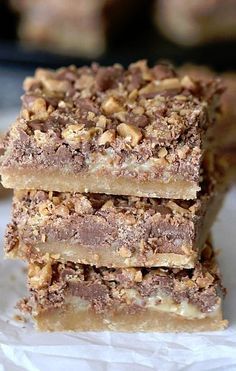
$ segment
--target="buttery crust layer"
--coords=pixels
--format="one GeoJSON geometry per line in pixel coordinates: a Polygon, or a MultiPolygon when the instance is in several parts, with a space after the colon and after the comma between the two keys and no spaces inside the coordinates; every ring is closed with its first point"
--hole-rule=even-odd
{"type": "Polygon", "coordinates": [[[119,313],[107,315],[99,314],[94,314],[92,311],[71,305],[65,305],[65,306],[42,312],[34,316],[35,325],[38,331],[103,331],[146,332],[192,332],[215,331],[223,330],[228,326],[228,321],[222,319],[222,313],[218,312],[213,316],[200,319],[187,319],[173,313],[159,312],[151,309],[130,315],[126,313],[119,313]]]}
{"type": "Polygon", "coordinates": [[[38,69],[33,77],[26,79],[24,86],[25,92],[21,114],[10,130],[5,141],[5,152],[1,161],[1,171],[4,186],[16,189],[37,189],[52,190],[54,181],[56,191],[70,191],[118,194],[187,199],[196,197],[200,180],[200,169],[204,151],[208,144],[207,139],[208,128],[214,124],[218,107],[218,98],[222,90],[218,81],[204,82],[194,82],[187,76],[179,78],[171,66],[159,65],[149,68],[144,60],[130,65],[127,70],[118,64],[108,67],[101,67],[94,63],[91,67],[77,68],[73,66],[53,71],[38,69]],[[53,173],[56,178],[50,179],[53,173]]]}

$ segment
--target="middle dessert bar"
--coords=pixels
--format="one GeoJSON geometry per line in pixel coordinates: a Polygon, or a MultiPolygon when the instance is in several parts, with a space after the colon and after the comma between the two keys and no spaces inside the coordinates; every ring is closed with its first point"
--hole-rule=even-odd
{"type": "Polygon", "coordinates": [[[17,257],[30,260],[39,259],[46,254],[52,255],[58,260],[63,262],[70,261],[98,266],[119,267],[146,266],[146,267],[157,266],[193,268],[198,259],[202,247],[219,208],[224,194],[224,184],[209,176],[202,184],[202,190],[199,195],[198,199],[190,201],[143,198],[128,196],[113,196],[98,194],[63,193],[39,191],[15,191],[13,205],[12,223],[8,227],[6,235],[6,252],[9,257],[17,257]]]}

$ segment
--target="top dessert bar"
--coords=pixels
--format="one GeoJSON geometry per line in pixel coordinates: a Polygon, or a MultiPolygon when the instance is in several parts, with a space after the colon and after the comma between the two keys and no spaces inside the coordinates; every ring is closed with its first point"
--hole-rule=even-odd
{"type": "Polygon", "coordinates": [[[178,77],[172,67],[162,64],[149,68],[144,60],[130,65],[126,70],[119,63],[106,68],[93,63],[91,67],[76,68],[72,66],[54,71],[40,69],[36,70],[35,76],[26,78],[24,85],[25,93],[22,99],[23,105],[19,118],[12,126],[5,140],[5,152],[1,160],[1,172],[3,185],[8,188],[23,189],[39,189],[49,191],[85,192],[183,199],[194,199],[200,189],[201,167],[204,152],[209,145],[207,137],[208,130],[214,123],[218,114],[218,99],[222,91],[221,85],[218,80],[195,82],[188,76],[178,77]]]}

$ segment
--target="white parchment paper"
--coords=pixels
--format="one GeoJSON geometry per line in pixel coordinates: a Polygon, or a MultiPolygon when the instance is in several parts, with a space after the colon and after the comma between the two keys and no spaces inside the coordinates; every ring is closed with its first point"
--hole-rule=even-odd
{"type": "MultiPolygon", "coordinates": [[[[127,371],[160,370],[168,371],[185,370],[197,371],[204,370],[236,370],[236,187],[228,194],[223,208],[213,229],[215,246],[221,250],[218,260],[224,277],[224,283],[228,290],[228,294],[225,303],[225,316],[230,322],[229,328],[222,332],[194,334],[143,334],[139,333],[131,334],[106,332],[102,333],[36,333],[30,321],[24,323],[14,320],[14,316],[17,312],[14,308],[16,301],[26,294],[24,266],[21,262],[0,259],[0,371],[31,370],[69,371],[80,370],[84,371],[97,370],[127,371]]],[[[1,242],[6,224],[9,218],[11,199],[0,200],[0,224],[1,242]]]]}

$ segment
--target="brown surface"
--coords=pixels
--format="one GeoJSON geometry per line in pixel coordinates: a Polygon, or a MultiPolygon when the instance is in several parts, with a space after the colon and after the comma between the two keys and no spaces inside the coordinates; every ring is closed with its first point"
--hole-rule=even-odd
{"type": "Polygon", "coordinates": [[[40,191],[19,191],[15,192],[13,203],[12,222],[7,229],[5,251],[9,257],[18,257],[30,260],[39,259],[47,253],[57,255],[57,259],[61,261],[72,261],[99,266],[118,267],[141,266],[166,266],[192,268],[198,259],[201,248],[205,241],[210,228],[220,207],[225,187],[221,179],[223,175],[214,168],[214,175],[205,174],[205,180],[197,200],[191,201],[156,199],[88,194],[48,192],[40,191]]]}
{"type": "Polygon", "coordinates": [[[179,79],[171,67],[158,65],[151,69],[146,66],[145,61],[130,65],[127,71],[118,65],[105,68],[93,64],[91,68],[85,67],[78,69],[71,67],[55,71],[37,70],[34,77],[26,79],[25,86],[26,93],[23,98],[23,106],[20,117],[12,127],[5,142],[6,152],[2,159],[1,171],[3,183],[6,187],[66,191],[113,193],[122,193],[124,187],[127,194],[143,196],[174,198],[195,198],[199,186],[201,161],[207,141],[207,128],[211,127],[216,117],[216,99],[222,90],[218,82],[195,83],[187,77],[179,79]],[[49,181],[53,173],[56,179],[49,181]]]}

